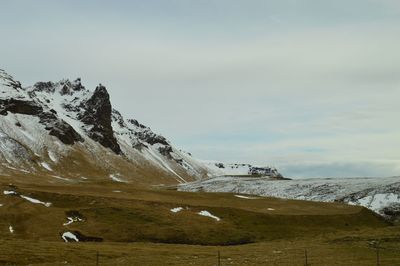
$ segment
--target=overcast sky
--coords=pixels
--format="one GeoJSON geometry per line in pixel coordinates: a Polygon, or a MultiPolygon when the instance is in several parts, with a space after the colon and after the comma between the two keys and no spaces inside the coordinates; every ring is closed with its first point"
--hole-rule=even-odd
{"type": "Polygon", "coordinates": [[[400,0],[184,0],[108,1],[0,0],[0,66],[28,86],[39,80],[53,80],[81,77],[86,87],[93,90],[99,82],[107,86],[114,104],[125,116],[137,119],[168,138],[178,147],[191,152],[198,158],[231,162],[242,162],[276,166],[285,175],[295,177],[338,176],[381,176],[400,175],[400,0]]]}

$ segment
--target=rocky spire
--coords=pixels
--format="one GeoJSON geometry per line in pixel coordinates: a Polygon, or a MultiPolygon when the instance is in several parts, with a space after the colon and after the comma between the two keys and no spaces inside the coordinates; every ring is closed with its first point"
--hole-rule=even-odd
{"type": "Polygon", "coordinates": [[[86,125],[91,126],[88,133],[89,137],[98,142],[105,147],[109,148],[118,154],[121,154],[121,149],[114,135],[112,125],[111,126],[112,120],[111,121],[112,113],[112,108],[109,95],[105,87],[101,84],[97,86],[92,96],[85,102],[84,106],[81,106],[86,110],[80,115],[79,119],[86,125]]]}

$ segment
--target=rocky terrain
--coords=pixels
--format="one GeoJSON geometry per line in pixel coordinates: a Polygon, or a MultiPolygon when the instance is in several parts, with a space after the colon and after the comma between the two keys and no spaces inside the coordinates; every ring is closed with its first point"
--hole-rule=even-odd
{"type": "Polygon", "coordinates": [[[358,205],[363,206],[391,220],[398,220],[400,217],[400,177],[374,178],[341,178],[282,180],[278,180],[262,178],[248,178],[223,176],[179,185],[178,190],[183,191],[227,192],[239,193],[289,199],[306,200],[326,202],[342,202],[353,205],[358,205]]]}

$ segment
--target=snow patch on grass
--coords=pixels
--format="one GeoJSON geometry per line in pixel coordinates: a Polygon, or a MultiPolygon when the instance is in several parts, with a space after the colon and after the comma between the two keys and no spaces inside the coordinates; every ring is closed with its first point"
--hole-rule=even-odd
{"type": "Polygon", "coordinates": [[[21,195],[18,193],[14,191],[8,190],[4,190],[3,193],[5,195],[16,195],[23,199],[24,199],[32,203],[37,204],[41,204],[47,207],[49,207],[53,204],[49,202],[43,202],[41,201],[27,196],[21,195]]]}
{"type": "Polygon", "coordinates": [[[198,212],[199,215],[211,218],[216,220],[218,221],[222,220],[218,217],[213,215],[209,212],[205,210],[198,212]]]}
{"type": "Polygon", "coordinates": [[[52,203],[48,202],[43,202],[39,200],[26,196],[22,195],[20,195],[20,197],[32,203],[37,204],[41,204],[47,207],[49,207],[53,204],[52,203]]]}
{"type": "Polygon", "coordinates": [[[183,210],[185,208],[181,207],[178,207],[170,209],[171,212],[176,213],[177,213],[183,210]]]}
{"type": "Polygon", "coordinates": [[[62,235],[62,239],[66,242],[70,242],[70,240],[77,242],[79,242],[79,240],[73,233],[69,232],[64,232],[62,235]]]}
{"type": "Polygon", "coordinates": [[[114,174],[110,174],[109,176],[113,181],[118,182],[122,182],[126,183],[127,181],[120,179],[122,178],[116,177],[118,176],[114,174]]]}
{"type": "Polygon", "coordinates": [[[235,197],[245,199],[258,199],[258,197],[252,197],[241,195],[234,195],[235,197]]]}
{"type": "Polygon", "coordinates": [[[41,164],[40,162],[41,166],[49,171],[53,171],[53,169],[45,162],[41,162],[41,164]]]}
{"type": "Polygon", "coordinates": [[[4,190],[3,193],[5,195],[17,195],[18,193],[14,191],[8,190],[4,190]]]}
{"type": "Polygon", "coordinates": [[[66,178],[54,175],[51,176],[53,177],[60,180],[67,181],[71,181],[71,179],[66,178]]]}
{"type": "Polygon", "coordinates": [[[53,162],[57,162],[58,160],[58,159],[55,153],[51,151],[48,151],[48,155],[49,157],[53,162]]]}

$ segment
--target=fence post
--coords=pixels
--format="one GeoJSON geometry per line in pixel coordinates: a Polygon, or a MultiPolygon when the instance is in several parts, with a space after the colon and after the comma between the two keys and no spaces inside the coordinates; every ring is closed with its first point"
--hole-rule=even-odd
{"type": "Polygon", "coordinates": [[[308,266],[308,258],[307,249],[305,249],[305,254],[304,252],[305,258],[305,266],[308,266]]]}
{"type": "Polygon", "coordinates": [[[376,247],[376,265],[379,266],[380,266],[380,256],[379,243],[376,247]]]}
{"type": "Polygon", "coordinates": [[[99,253],[100,252],[96,251],[96,266],[100,265],[99,264],[99,253]]]}
{"type": "Polygon", "coordinates": [[[222,265],[221,264],[220,259],[220,252],[218,249],[218,266],[222,265]]]}

